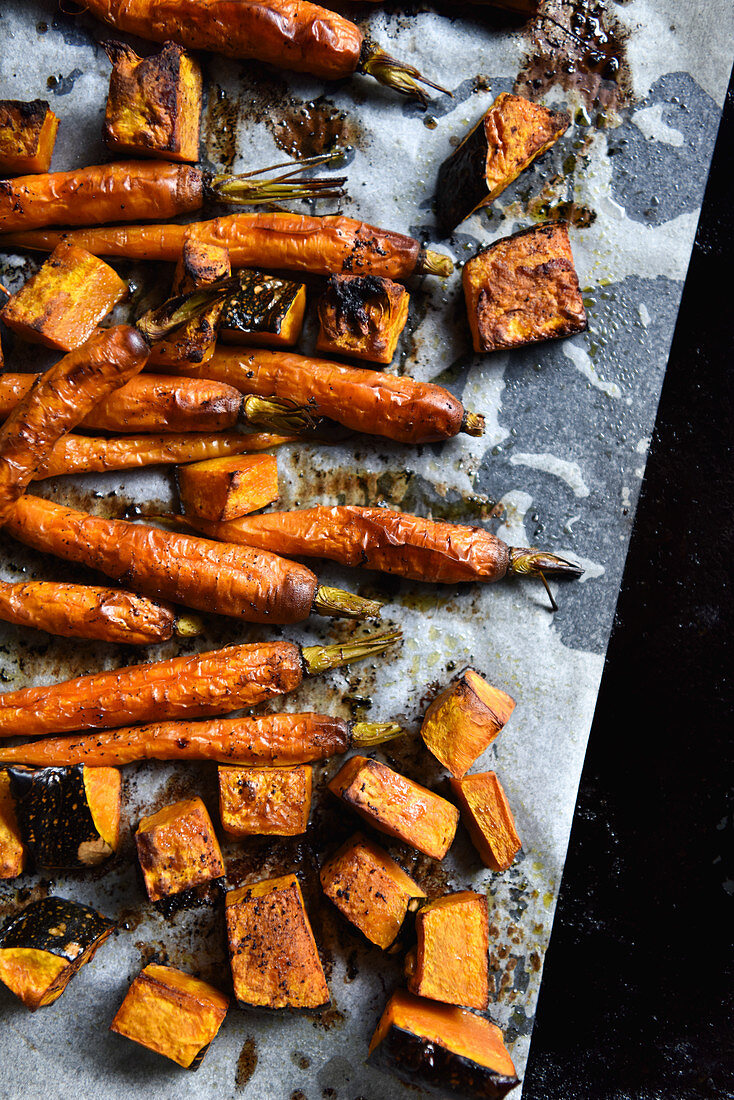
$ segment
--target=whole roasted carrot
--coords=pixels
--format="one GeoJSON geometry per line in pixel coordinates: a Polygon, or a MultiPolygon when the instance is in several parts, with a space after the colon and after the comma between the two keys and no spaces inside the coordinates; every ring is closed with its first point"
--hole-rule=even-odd
{"type": "Polygon", "coordinates": [[[0,748],[0,764],[21,763],[36,766],[69,766],[79,763],[95,766],[119,766],[144,760],[211,760],[223,763],[263,766],[286,766],[326,759],[354,748],[373,747],[402,733],[402,728],[394,723],[357,723],[316,713],[282,713],[243,718],[214,719],[206,721],[175,721],[103,731],[81,736],[54,738],[0,748]]]}
{"type": "Polygon", "coordinates": [[[484,430],[484,417],[466,411],[459,400],[443,387],[409,378],[279,351],[219,348],[207,363],[181,368],[187,376],[211,378],[232,385],[249,394],[272,394],[293,400],[312,409],[315,413],[332,419],[352,430],[414,444],[444,440],[462,432],[480,437],[484,430]]]}
{"type": "Polygon", "coordinates": [[[343,273],[376,275],[398,280],[421,274],[449,275],[453,269],[452,260],[441,254],[423,249],[417,240],[343,216],[308,216],[276,211],[272,213],[242,213],[186,225],[160,224],[103,227],[73,230],[65,234],[52,230],[35,230],[4,234],[0,239],[0,248],[19,247],[52,252],[62,237],[96,255],[141,260],[178,261],[186,238],[227,247],[232,269],[244,267],[299,271],[322,275],[343,273]]]}
{"type": "Polygon", "coordinates": [[[287,642],[236,645],[215,651],[102,672],[56,684],[0,694],[0,736],[53,734],[84,729],[104,729],[145,722],[204,717],[253,706],[275,696],[296,690],[305,675],[313,675],[381,652],[400,639],[399,630],[340,645],[303,647],[287,642]]]}
{"type": "Polygon", "coordinates": [[[379,613],[379,604],[349,593],[319,585],[317,577],[308,568],[270,553],[174,533],[127,521],[102,519],[34,496],[26,496],[18,500],[5,519],[5,528],[18,540],[48,553],[88,566],[147,595],[167,599],[175,603],[252,622],[279,624],[300,622],[312,613],[352,618],[369,617],[379,613]]]}
{"type": "Polygon", "coordinates": [[[484,528],[435,521],[388,509],[353,506],[320,507],[250,516],[226,522],[212,523],[186,516],[187,522],[208,536],[289,555],[326,558],[347,565],[379,570],[416,580],[447,583],[470,581],[493,582],[510,575],[538,576],[542,573],[578,577],[584,572],[580,567],[555,555],[532,548],[511,547],[484,528]]]}
{"type": "Polygon", "coordinates": [[[105,587],[49,582],[28,582],[14,583],[0,582],[0,620],[38,629],[60,636],[93,639],[125,644],[143,645],[166,641],[176,632],[187,637],[200,633],[200,627],[192,616],[179,619],[171,606],[135,594],[105,587]]]}

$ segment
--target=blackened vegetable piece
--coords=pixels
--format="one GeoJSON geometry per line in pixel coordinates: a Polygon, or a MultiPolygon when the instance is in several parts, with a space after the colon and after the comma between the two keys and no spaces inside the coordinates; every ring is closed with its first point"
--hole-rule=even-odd
{"type": "Polygon", "coordinates": [[[135,834],[138,856],[147,892],[151,901],[157,901],[222,876],[225,871],[222,855],[210,817],[202,800],[196,797],[168,805],[157,812],[142,819],[135,834]]]}
{"type": "Polygon", "coordinates": [[[219,335],[224,343],[247,345],[261,345],[267,347],[285,347],[295,344],[299,339],[303,323],[306,301],[306,288],[304,284],[280,278],[254,270],[245,269],[239,272],[239,288],[225,301],[221,316],[219,335]]]}
{"type": "Polygon", "coordinates": [[[340,354],[380,364],[388,364],[392,362],[398,340],[407,321],[410,296],[403,286],[391,280],[373,275],[332,275],[318,303],[319,332],[316,344],[316,351],[340,354]]]}
{"type": "Polygon", "coordinates": [[[9,919],[0,932],[0,980],[32,1010],[51,1004],[61,996],[70,980],[82,966],[90,961],[99,947],[111,934],[115,924],[91,908],[57,897],[50,897],[33,903],[19,914],[9,919]]]}
{"type": "MultiPolygon", "coordinates": [[[[207,361],[213,354],[224,303],[224,299],[214,302],[203,312],[176,329],[166,338],[154,343],[147,366],[174,369],[181,363],[199,363],[207,361]]],[[[228,251],[219,245],[200,242],[187,237],[184,241],[182,253],[176,266],[171,295],[179,295],[208,285],[231,275],[228,251]]]]}
{"type": "Polygon", "coordinates": [[[48,171],[56,138],[59,122],[46,101],[38,100],[27,102],[4,100],[0,102],[0,174],[13,176],[23,173],[44,173],[48,171]]]}

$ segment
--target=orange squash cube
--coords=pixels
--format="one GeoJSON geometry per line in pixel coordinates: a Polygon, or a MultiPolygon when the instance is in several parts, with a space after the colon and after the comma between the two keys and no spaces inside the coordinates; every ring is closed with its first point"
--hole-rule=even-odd
{"type": "MultiPolygon", "coordinates": [[[[148,367],[162,366],[171,367],[206,362],[210,360],[214,352],[224,301],[217,301],[168,336],[154,344],[148,362],[148,367]]],[[[184,243],[182,255],[177,264],[171,294],[178,295],[212,283],[231,274],[231,268],[228,250],[223,246],[199,241],[189,236],[184,243]]]]}
{"type": "Polygon", "coordinates": [[[3,769],[0,773],[0,879],[9,879],[17,877],[24,871],[26,863],[26,851],[22,842],[10,786],[10,778],[7,771],[3,769]]]}
{"type": "Polygon", "coordinates": [[[451,780],[451,785],[461,809],[464,822],[483,863],[494,871],[504,871],[512,864],[522,844],[516,830],[514,818],[501,783],[494,772],[474,774],[451,780]]]}
{"type": "Polygon", "coordinates": [[[198,1069],[210,1044],[217,1034],[226,1016],[229,1000],[224,994],[209,984],[177,969],[151,963],[134,979],[109,1029],[191,1070],[198,1069]]]}
{"type": "Polygon", "coordinates": [[[408,910],[416,900],[425,897],[425,893],[381,847],[360,834],[355,834],[321,867],[320,880],[325,894],[334,904],[371,942],[384,949],[390,947],[398,935],[408,910]]]}
{"type": "Polygon", "coordinates": [[[459,810],[446,800],[373,759],[355,755],[347,761],[329,784],[329,789],[376,829],[401,841],[438,860],[443,859],[454,839],[459,817],[459,810]]]}
{"type": "Polygon", "coordinates": [[[293,345],[299,338],[302,330],[306,301],[306,290],[305,285],[253,270],[242,269],[239,273],[239,288],[225,302],[221,317],[219,337],[225,343],[271,347],[283,347],[293,345]]]}
{"type": "Polygon", "coordinates": [[[273,1008],[318,1008],[329,1003],[329,991],[297,878],[292,874],[235,889],[227,893],[225,907],[229,951],[235,994],[240,1003],[273,1008]]]}
{"type": "Polygon", "coordinates": [[[202,800],[196,797],[165,806],[155,814],[142,818],[135,835],[138,856],[147,892],[151,901],[157,901],[224,875],[225,869],[221,852],[210,817],[202,800]]]}
{"type": "Polygon", "coordinates": [[[420,733],[428,749],[454,776],[461,777],[495,739],[514,710],[515,703],[509,695],[491,686],[474,669],[468,669],[436,698],[426,711],[420,733]]]}
{"type": "Polygon", "coordinates": [[[312,767],[306,764],[289,767],[238,767],[222,766],[218,768],[221,822],[225,831],[235,836],[262,835],[290,836],[304,833],[307,828],[311,805],[312,783],[312,767]]]}
{"type": "Polygon", "coordinates": [[[445,896],[421,908],[416,916],[417,945],[407,956],[405,966],[408,988],[412,993],[437,1001],[478,1009],[486,1009],[488,1002],[488,912],[486,896],[470,891],[463,891],[445,896]]]}
{"type": "Polygon", "coordinates": [[[13,176],[29,173],[46,173],[49,169],[58,129],[59,119],[50,109],[48,102],[41,100],[26,102],[10,100],[0,100],[0,175],[13,176]]]}
{"type": "Polygon", "coordinates": [[[92,335],[98,324],[127,293],[127,285],[108,264],[79,247],[62,240],[45,263],[3,307],[0,316],[6,325],[25,340],[63,351],[70,351],[80,346],[92,335]]]}
{"type": "Polygon", "coordinates": [[[279,492],[277,462],[276,456],[264,454],[248,454],[211,459],[179,466],[176,473],[180,499],[184,513],[195,518],[213,522],[233,520],[264,507],[278,498],[279,492]]]}
{"type": "Polygon", "coordinates": [[[316,344],[316,351],[340,354],[380,364],[392,363],[398,340],[407,321],[410,296],[403,286],[389,279],[375,276],[332,275],[318,303],[319,332],[316,344]]]}

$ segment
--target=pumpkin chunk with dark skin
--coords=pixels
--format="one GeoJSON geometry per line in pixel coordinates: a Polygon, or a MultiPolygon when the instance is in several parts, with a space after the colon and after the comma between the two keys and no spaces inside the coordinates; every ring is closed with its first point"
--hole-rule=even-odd
{"type": "Polygon", "coordinates": [[[370,941],[383,949],[390,947],[398,936],[407,912],[426,894],[381,847],[360,834],[355,834],[321,867],[320,880],[324,892],[345,917],[353,923],[370,941]]]}
{"type": "Polygon", "coordinates": [[[26,102],[3,99],[0,103],[0,175],[16,176],[25,173],[46,173],[49,168],[58,130],[59,120],[50,109],[48,102],[41,100],[26,102]]]}
{"type": "Polygon", "coordinates": [[[233,836],[264,835],[291,836],[306,832],[310,812],[312,789],[312,768],[306,764],[290,767],[218,767],[221,823],[224,830],[233,836]]]}
{"type": "Polygon", "coordinates": [[[62,241],[43,265],[6,304],[0,313],[3,322],[24,340],[67,352],[76,349],[92,336],[98,324],[128,292],[128,286],[108,264],[78,246],[62,241]]]}
{"type": "Polygon", "coordinates": [[[500,1029],[489,1021],[466,1010],[425,999],[404,991],[397,991],[390,999],[371,1041],[368,1063],[411,1085],[436,1091],[443,1096],[459,1097],[463,1100],[499,1100],[519,1083],[513,1062],[505,1046],[500,1029]]]}
{"type": "Polygon", "coordinates": [[[443,859],[454,839],[459,817],[459,810],[446,800],[375,760],[355,755],[347,761],[329,784],[329,789],[375,828],[415,848],[434,859],[443,859]]]}
{"type": "Polygon", "coordinates": [[[224,343],[270,347],[286,347],[295,344],[300,336],[303,323],[306,301],[306,290],[305,285],[254,270],[245,269],[239,272],[239,288],[226,300],[222,311],[219,336],[224,343]]]}
{"type": "Polygon", "coordinates": [[[510,867],[521,847],[521,842],[516,830],[513,814],[499,779],[494,772],[474,774],[451,780],[451,785],[462,812],[462,817],[471,837],[473,843],[485,865],[496,872],[503,871],[510,867]]]}
{"type": "Polygon", "coordinates": [[[22,874],[26,863],[26,854],[19,829],[13,800],[10,787],[10,778],[6,770],[0,770],[0,879],[12,879],[22,874]]]}
{"type": "MultiPolygon", "coordinates": [[[[148,367],[174,368],[178,365],[205,363],[213,356],[224,301],[217,301],[162,340],[155,342],[148,361],[148,367]]],[[[228,250],[224,246],[198,241],[192,237],[187,237],[184,242],[182,254],[177,263],[171,294],[178,295],[206,286],[231,274],[228,250]]]]}
{"type": "Polygon", "coordinates": [[[215,987],[182,971],[164,965],[149,964],[134,980],[109,1029],[166,1057],[187,1069],[197,1070],[210,1044],[217,1034],[228,1010],[229,999],[215,987]]]}
{"type": "Polygon", "coordinates": [[[232,520],[262,508],[276,500],[279,494],[277,459],[271,455],[256,454],[211,459],[178,467],[176,475],[181,503],[185,515],[209,522],[222,522],[232,520]]]}
{"type": "Polygon", "coordinates": [[[82,966],[90,961],[99,947],[111,934],[115,924],[94,910],[61,898],[52,897],[35,902],[6,922],[0,933],[0,979],[31,1011],[52,1003],[60,997],[70,980],[82,966]]]}
{"type": "Polygon", "coordinates": [[[142,819],[135,834],[138,856],[147,893],[151,901],[158,901],[166,897],[177,894],[224,875],[225,869],[221,852],[210,817],[202,800],[196,797],[168,805],[157,812],[142,819]]]}
{"type": "Polygon", "coordinates": [[[474,669],[467,669],[431,702],[425,714],[421,728],[421,736],[430,752],[455,776],[462,777],[479,756],[485,751],[498,735],[514,710],[515,701],[504,692],[491,686],[474,669]]]}
{"type": "Polygon", "coordinates": [[[588,325],[573,259],[566,223],[554,222],[524,230],[499,240],[482,250],[465,265],[462,278],[474,352],[486,352],[522,346],[549,339],[569,336],[584,331],[588,325]]]}
{"type": "Polygon", "coordinates": [[[34,771],[24,767],[12,767],[8,769],[11,793],[14,803],[20,835],[37,869],[75,869],[95,866],[107,859],[116,851],[119,842],[121,787],[121,772],[115,767],[89,767],[83,764],[67,767],[48,767],[34,771]]]}
{"type": "Polygon", "coordinates": [[[398,340],[407,321],[410,297],[404,287],[392,280],[372,275],[364,276],[332,275],[318,303],[319,332],[316,344],[316,351],[340,354],[380,364],[392,363],[398,340]]]}
{"type": "Polygon", "coordinates": [[[421,908],[416,917],[417,945],[406,956],[405,969],[410,992],[434,1000],[476,1009],[486,1009],[488,1001],[488,914],[486,897],[469,890],[445,896],[421,908]]]}
{"type": "Polygon", "coordinates": [[[310,1009],[325,1006],[329,1001],[329,991],[297,878],[292,874],[242,887],[227,893],[225,908],[229,951],[235,994],[239,1003],[274,1008],[310,1009]]]}

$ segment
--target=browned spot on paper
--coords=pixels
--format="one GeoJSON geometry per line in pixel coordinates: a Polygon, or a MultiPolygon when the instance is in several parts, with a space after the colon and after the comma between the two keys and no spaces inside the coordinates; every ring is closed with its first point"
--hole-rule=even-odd
{"type": "Polygon", "coordinates": [[[255,1041],[253,1037],[248,1037],[243,1044],[237,1063],[235,1077],[235,1087],[236,1091],[243,1091],[245,1087],[252,1077],[258,1062],[257,1050],[255,1041]]]}

